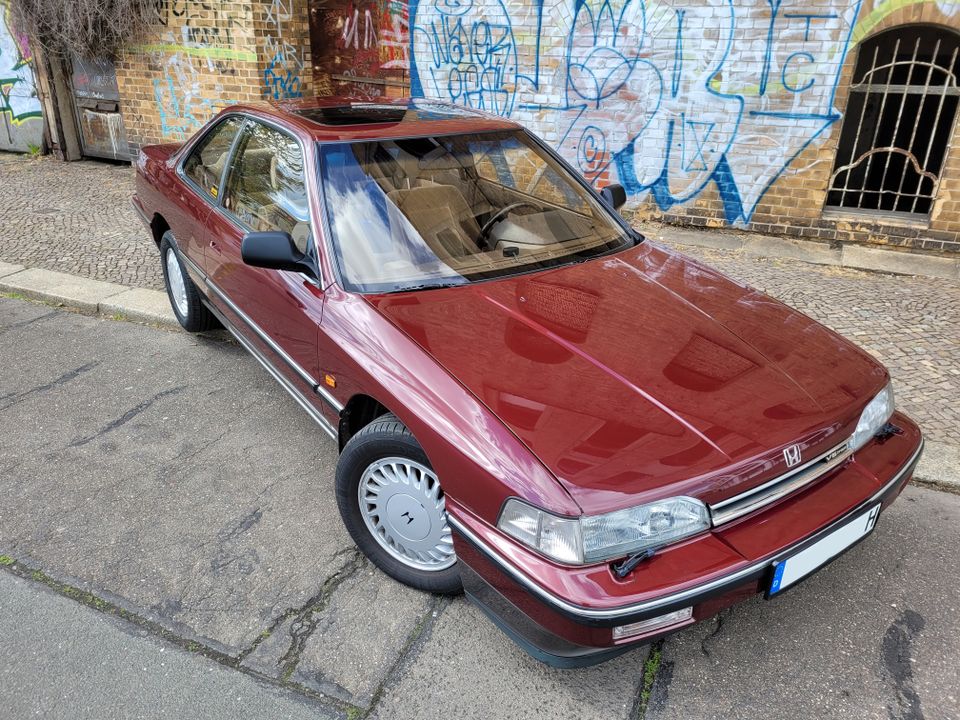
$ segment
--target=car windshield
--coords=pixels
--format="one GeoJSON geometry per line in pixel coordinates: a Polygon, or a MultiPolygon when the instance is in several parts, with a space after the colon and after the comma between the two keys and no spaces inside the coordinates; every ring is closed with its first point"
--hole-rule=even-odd
{"type": "Polygon", "coordinates": [[[559,163],[521,130],[320,145],[322,182],[333,245],[343,283],[350,291],[373,293],[430,288],[507,276],[580,261],[625,248],[635,241],[623,224],[559,163]]]}

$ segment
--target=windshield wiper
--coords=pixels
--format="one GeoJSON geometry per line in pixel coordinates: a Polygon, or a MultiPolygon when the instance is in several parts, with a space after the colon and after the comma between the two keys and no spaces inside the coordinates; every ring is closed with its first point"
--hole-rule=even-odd
{"type": "Polygon", "coordinates": [[[396,289],[402,292],[455,287],[463,286],[469,284],[468,282],[445,282],[440,283],[426,283],[408,286],[402,286],[396,289]]]}

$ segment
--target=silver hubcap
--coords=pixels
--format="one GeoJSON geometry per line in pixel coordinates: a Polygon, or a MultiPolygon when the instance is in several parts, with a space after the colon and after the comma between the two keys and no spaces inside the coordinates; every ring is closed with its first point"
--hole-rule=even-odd
{"type": "Polygon", "coordinates": [[[180,264],[173,250],[167,248],[166,255],[166,262],[167,276],[171,299],[175,308],[180,316],[186,318],[188,311],[188,306],[185,281],[180,264]]]}
{"type": "Polygon", "coordinates": [[[437,571],[451,567],[456,561],[450,529],[446,519],[445,504],[437,477],[429,468],[407,458],[389,457],[369,465],[361,477],[358,490],[360,512],[369,531],[379,544],[393,557],[406,565],[420,570],[437,571]]]}

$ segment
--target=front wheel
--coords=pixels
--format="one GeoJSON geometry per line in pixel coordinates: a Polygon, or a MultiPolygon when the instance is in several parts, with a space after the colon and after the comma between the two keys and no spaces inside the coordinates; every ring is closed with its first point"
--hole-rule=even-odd
{"type": "Polygon", "coordinates": [[[348,531],[357,545],[372,562],[394,579],[417,589],[444,594],[460,593],[462,587],[450,528],[446,518],[444,494],[423,450],[408,429],[392,413],[376,419],[351,438],[341,454],[336,473],[336,491],[339,510],[348,531]]]}

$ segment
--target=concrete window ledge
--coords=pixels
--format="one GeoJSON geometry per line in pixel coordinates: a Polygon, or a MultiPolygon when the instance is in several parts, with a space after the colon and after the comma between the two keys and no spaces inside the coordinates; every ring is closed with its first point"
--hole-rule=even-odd
{"type": "Polygon", "coordinates": [[[960,280],[960,258],[932,255],[901,250],[850,244],[834,247],[827,243],[812,240],[747,233],[739,234],[663,226],[650,235],[672,244],[683,244],[708,248],[743,252],[746,256],[785,258],[816,264],[839,266],[862,270],[960,280]]]}

